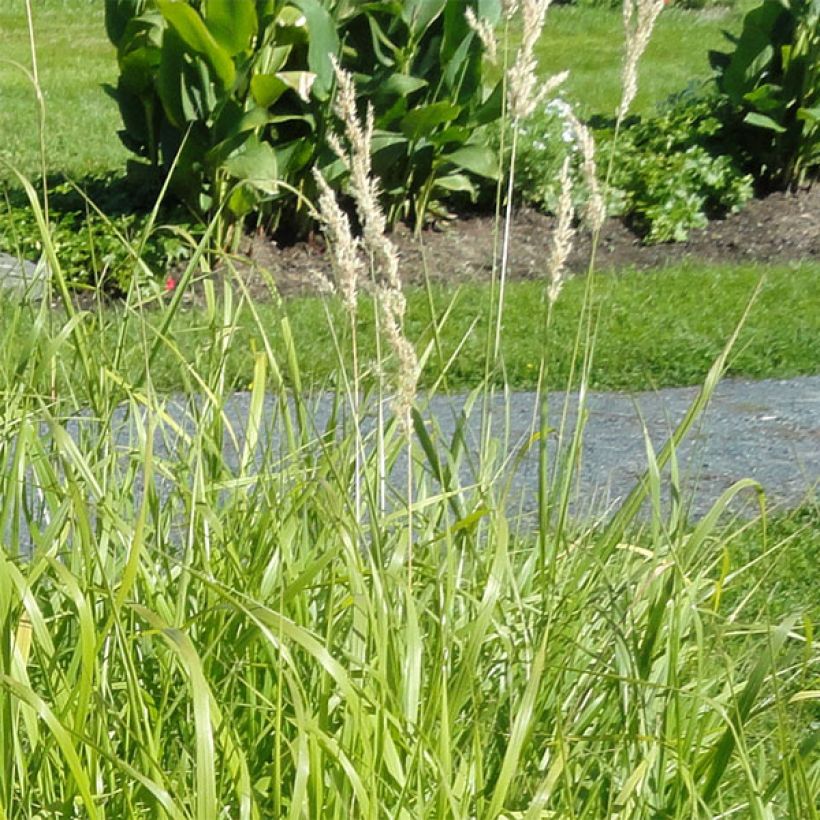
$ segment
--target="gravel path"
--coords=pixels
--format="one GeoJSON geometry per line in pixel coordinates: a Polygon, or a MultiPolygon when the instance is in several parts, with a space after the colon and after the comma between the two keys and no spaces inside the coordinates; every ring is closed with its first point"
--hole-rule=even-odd
{"type": "MultiPolygon", "coordinates": [[[[678,451],[683,497],[690,504],[690,520],[702,516],[726,488],[742,478],[754,478],[764,487],[770,509],[796,507],[814,492],[820,478],[820,375],[787,380],[725,381],[718,388],[709,407],[678,451]]],[[[686,412],[698,388],[676,388],[633,395],[593,393],[589,396],[582,460],[576,479],[573,512],[583,517],[604,515],[629,493],[646,466],[645,428],[657,451],[686,412]]],[[[494,410],[495,434],[500,441],[499,475],[502,481],[510,480],[512,510],[524,527],[535,526],[537,478],[537,454],[534,448],[521,461],[513,474],[510,465],[520,447],[529,439],[535,406],[534,393],[513,393],[508,401],[498,396],[494,410]]],[[[123,407],[115,413],[110,430],[101,430],[97,422],[85,415],[66,420],[66,429],[76,440],[83,434],[108,437],[123,455],[138,453],[140,445],[133,420],[123,407]]],[[[422,412],[430,428],[437,427],[441,442],[450,442],[466,396],[436,396],[422,412]]],[[[154,447],[155,459],[186,459],[172,424],[162,423],[157,429],[154,447]]],[[[229,398],[225,411],[237,438],[241,453],[250,398],[247,393],[238,393],[229,398]]],[[[278,447],[282,440],[281,421],[271,397],[265,410],[260,446],[278,447]]],[[[165,412],[183,429],[192,433],[195,422],[180,399],[169,398],[165,412]]],[[[481,410],[477,406],[465,429],[467,459],[477,454],[481,410]]],[[[36,491],[34,475],[29,471],[26,478],[29,513],[38,519],[47,514],[36,491]]],[[[317,430],[323,430],[329,413],[329,398],[320,396],[313,405],[312,416],[317,430]]],[[[31,547],[26,523],[21,517],[16,541],[24,555],[31,547]]],[[[177,490],[167,473],[157,482],[160,495],[165,498],[177,490]]],[[[551,424],[557,426],[564,395],[551,396],[551,424]]],[[[749,493],[731,509],[740,514],[756,511],[749,493]]],[[[239,462],[236,447],[225,449],[226,462],[233,467],[239,462]]],[[[397,463],[393,477],[397,486],[403,486],[402,474],[407,464],[397,463]]],[[[475,482],[467,464],[461,475],[462,486],[475,482]]],[[[142,494],[139,477],[135,489],[137,504],[142,494]]],[[[9,521],[3,536],[7,542],[12,535],[9,521]]],[[[576,416],[569,414],[570,426],[576,416]]]]}
{"type": "MultiPolygon", "coordinates": [[[[725,381],[718,388],[711,403],[677,453],[685,496],[691,499],[693,516],[703,515],[724,490],[740,479],[750,477],[760,482],[771,505],[791,507],[802,503],[820,480],[820,376],[787,380],[725,381]]],[[[577,511],[600,513],[626,495],[647,466],[643,424],[657,451],[683,416],[697,393],[697,388],[675,388],[632,395],[593,392],[589,397],[582,462],[577,479],[577,511]]],[[[534,393],[513,393],[506,408],[503,396],[495,399],[496,434],[504,444],[502,452],[513,453],[529,438],[535,404],[534,393]]],[[[425,419],[435,419],[443,442],[449,442],[465,400],[464,395],[435,397],[424,412],[425,419]]],[[[513,479],[513,494],[525,513],[534,511],[537,480],[537,457],[534,450],[522,462],[513,479]]],[[[249,394],[238,393],[230,399],[225,410],[241,441],[249,404],[249,394]]],[[[481,412],[476,408],[466,429],[468,453],[477,453],[481,412]]],[[[330,403],[320,397],[313,406],[316,429],[324,429],[330,403]]],[[[551,396],[551,424],[558,426],[563,395],[551,396]]],[[[132,438],[131,425],[121,418],[116,436],[123,443],[132,438]]],[[[181,405],[169,405],[171,415],[190,428],[181,405]]],[[[266,436],[279,442],[281,430],[275,422],[267,429],[266,436]]],[[[473,479],[466,467],[461,480],[470,483],[473,479]]],[[[272,402],[266,410],[266,419],[275,417],[272,402]]],[[[236,451],[225,453],[229,462],[236,463],[236,451]]],[[[158,439],[159,455],[165,447],[158,439]]]]}

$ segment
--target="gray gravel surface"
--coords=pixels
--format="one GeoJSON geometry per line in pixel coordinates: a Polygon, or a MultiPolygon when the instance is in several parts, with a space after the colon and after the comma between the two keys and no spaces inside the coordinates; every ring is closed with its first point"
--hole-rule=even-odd
{"type": "MultiPolygon", "coordinates": [[[[761,484],[771,505],[787,507],[801,504],[820,479],[820,376],[751,382],[727,380],[720,384],[708,408],[677,453],[685,498],[689,498],[693,517],[701,516],[726,489],[742,478],[753,478],[761,484]]],[[[657,451],[696,397],[698,388],[676,388],[637,394],[590,393],[581,463],[576,482],[576,511],[583,513],[603,514],[627,494],[648,464],[644,430],[657,451]]],[[[528,392],[496,397],[493,410],[494,432],[501,442],[500,453],[514,454],[530,438],[536,397],[528,392]]],[[[525,513],[534,511],[538,458],[533,447],[514,472],[501,461],[501,476],[512,480],[512,497],[525,513]]],[[[429,428],[444,443],[449,442],[466,398],[462,395],[437,396],[422,409],[429,428]]],[[[238,446],[242,447],[250,396],[239,392],[227,402],[226,414],[238,435],[238,446]]],[[[461,479],[464,484],[473,482],[468,458],[479,450],[480,408],[476,406],[466,427],[467,457],[461,479]]],[[[134,425],[124,411],[117,415],[110,433],[123,450],[137,446],[134,425]]],[[[268,420],[262,439],[275,447],[282,443],[281,422],[271,398],[263,416],[268,420]]],[[[313,402],[311,415],[317,430],[324,430],[329,411],[329,398],[320,396],[313,402]]],[[[166,409],[183,427],[192,430],[195,422],[180,400],[170,399],[166,409]]],[[[168,427],[157,432],[156,451],[160,459],[175,447],[175,436],[168,427]]],[[[564,395],[551,395],[550,422],[558,427],[564,395]]],[[[237,447],[225,446],[228,464],[237,464],[237,447]]],[[[570,396],[570,426],[576,417],[577,396],[570,396]]],[[[405,467],[400,463],[393,478],[398,482],[405,467]]],[[[78,421],[68,423],[76,436],[78,421]]]]}
{"type": "Polygon", "coordinates": [[[33,299],[38,299],[42,298],[47,276],[47,267],[43,264],[38,265],[26,260],[21,261],[14,257],[4,253],[0,253],[0,291],[9,291],[33,299]]]}
{"type": "MultiPolygon", "coordinates": [[[[795,507],[812,495],[820,477],[820,375],[789,380],[725,381],[718,387],[710,405],[677,452],[683,494],[692,520],[702,516],[728,487],[745,477],[757,480],[765,491],[770,509],[795,507]]],[[[605,517],[630,491],[647,466],[646,433],[656,451],[661,447],[697,394],[697,388],[678,388],[631,395],[600,393],[589,394],[581,463],[575,477],[573,513],[584,518],[605,517]]],[[[498,440],[497,483],[510,481],[510,511],[524,528],[536,526],[537,450],[531,447],[521,459],[515,457],[530,438],[536,405],[533,393],[515,393],[497,397],[493,408],[494,432],[498,440]]],[[[66,430],[76,439],[104,440],[117,449],[123,468],[141,452],[136,424],[123,406],[115,414],[109,429],[87,415],[65,419],[66,430]]],[[[158,422],[154,446],[156,460],[167,459],[170,469],[157,483],[163,500],[178,491],[175,480],[188,480],[188,471],[174,466],[176,460],[186,461],[185,443],[168,423],[158,422]]],[[[421,408],[427,426],[443,454],[465,405],[465,395],[438,396],[421,408]]],[[[238,441],[225,446],[225,461],[235,467],[243,445],[250,395],[238,392],[228,400],[225,412],[238,441]]],[[[480,408],[476,406],[465,427],[465,464],[460,476],[463,487],[476,483],[471,467],[479,450],[480,408]]],[[[266,403],[260,447],[280,448],[284,457],[281,417],[272,398],[266,403]]],[[[25,478],[28,518],[42,526],[49,517],[30,468],[25,478]]],[[[196,408],[172,396],[166,402],[165,413],[187,432],[195,431],[196,408]]],[[[28,526],[21,513],[16,536],[7,520],[3,538],[26,555],[31,549],[28,526]]],[[[318,432],[325,429],[331,403],[327,396],[315,397],[310,415],[318,432]]],[[[756,510],[753,493],[746,493],[733,504],[732,512],[747,516],[756,510]]],[[[551,397],[550,423],[558,427],[564,395],[551,397]]],[[[407,463],[398,462],[391,477],[396,487],[402,487],[407,463]]],[[[577,396],[570,396],[568,424],[572,427],[576,416],[577,396]]],[[[133,491],[138,505],[142,494],[139,473],[133,491]]],[[[551,436],[551,460],[556,461],[555,436],[551,436]]],[[[89,505],[93,517],[93,493],[89,487],[89,505]]],[[[364,422],[372,429],[373,417],[364,422]]]]}

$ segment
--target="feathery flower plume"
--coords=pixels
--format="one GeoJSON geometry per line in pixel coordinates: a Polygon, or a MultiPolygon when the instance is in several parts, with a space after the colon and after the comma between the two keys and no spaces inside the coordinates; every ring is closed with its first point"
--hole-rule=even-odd
{"type": "Polygon", "coordinates": [[[405,435],[409,434],[411,427],[411,411],[414,401],[420,370],[418,359],[414,348],[405,335],[403,329],[403,321],[405,310],[405,300],[401,291],[387,285],[381,285],[377,291],[377,298],[384,324],[385,335],[398,363],[398,374],[395,395],[392,404],[393,410],[405,435]]]}
{"type": "Polygon", "coordinates": [[[387,223],[379,201],[379,182],[372,175],[370,151],[374,126],[373,106],[368,105],[364,127],[359,120],[355,102],[355,88],[351,74],[340,67],[334,59],[334,68],[338,84],[337,101],[333,110],[344,124],[349,153],[334,134],[328,140],[331,147],[350,171],[350,186],[363,232],[364,246],[373,256],[375,267],[383,278],[393,287],[400,290],[398,255],[395,248],[386,236],[387,223]]]}
{"type": "MultiPolygon", "coordinates": [[[[537,61],[535,57],[534,50],[543,28],[546,13],[551,0],[521,0],[522,26],[522,39],[514,63],[508,72],[508,87],[510,111],[513,117],[523,119],[530,115],[540,101],[548,92],[543,89],[536,93],[537,77],[537,61]]],[[[509,3],[504,12],[510,15],[513,4],[509,3]]]]}
{"type": "Polygon", "coordinates": [[[606,210],[597,175],[597,169],[595,157],[595,143],[590,129],[579,120],[572,111],[568,109],[566,116],[575,135],[583,160],[583,170],[589,193],[585,214],[586,221],[593,233],[597,232],[601,227],[606,216],[606,210]]]}
{"type": "Polygon", "coordinates": [[[364,248],[371,256],[375,273],[379,280],[376,293],[385,329],[385,335],[398,361],[398,382],[393,408],[405,433],[410,432],[410,416],[419,374],[418,360],[414,348],[404,335],[403,326],[406,304],[401,287],[398,252],[386,234],[386,219],[379,203],[379,188],[377,180],[371,174],[370,152],[373,129],[373,110],[369,105],[364,126],[360,123],[355,104],[355,89],[351,75],[334,62],[338,86],[338,98],[335,111],[344,124],[349,154],[336,137],[330,141],[331,146],[350,171],[350,186],[362,227],[364,248]]]}
{"type": "Polygon", "coordinates": [[[319,170],[314,168],[313,174],[320,193],[318,202],[320,219],[331,251],[331,263],[335,281],[326,283],[338,292],[349,315],[355,317],[357,310],[357,299],[359,282],[364,266],[360,253],[360,242],[353,237],[349,219],[340,206],[332,190],[319,170]]]}
{"type": "Polygon", "coordinates": [[[626,115],[637,92],[637,71],[638,63],[647,46],[657,19],[667,0],[624,0],[623,15],[626,44],[626,50],[622,74],[622,97],[617,114],[619,122],[626,115]]]}
{"type": "Polygon", "coordinates": [[[557,226],[553,236],[548,265],[549,281],[547,297],[551,304],[556,301],[563,285],[566,268],[566,262],[572,248],[575,232],[572,226],[574,211],[572,200],[572,184],[569,168],[570,159],[565,158],[560,175],[561,189],[557,212],[557,226]]]}
{"type": "Polygon", "coordinates": [[[468,7],[465,12],[465,16],[469,27],[478,37],[484,48],[488,59],[492,64],[496,64],[498,56],[497,49],[497,40],[492,26],[487,19],[483,18],[479,20],[476,16],[472,8],[468,7]]]}
{"type": "Polygon", "coordinates": [[[502,0],[502,13],[507,20],[511,20],[517,13],[519,6],[519,0],[502,0]]]}

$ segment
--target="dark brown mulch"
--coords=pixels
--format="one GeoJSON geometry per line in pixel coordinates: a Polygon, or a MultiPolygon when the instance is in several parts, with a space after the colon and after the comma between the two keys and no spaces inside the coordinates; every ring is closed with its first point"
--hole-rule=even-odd
{"type": "MultiPolygon", "coordinates": [[[[795,193],[777,193],[749,202],[741,212],[710,223],[706,228],[693,230],[687,242],[647,245],[619,219],[609,219],[602,230],[596,258],[597,271],[627,269],[661,270],[666,266],[688,260],[715,263],[782,263],[806,260],[820,261],[820,183],[811,188],[795,193]]],[[[391,235],[401,254],[403,279],[410,284],[423,281],[425,268],[432,282],[451,284],[489,280],[496,241],[493,216],[471,216],[461,217],[424,231],[419,238],[408,228],[401,226],[391,235]]],[[[283,295],[311,292],[314,272],[329,273],[329,262],[320,239],[281,248],[265,237],[254,237],[244,247],[244,263],[240,267],[254,296],[264,298],[269,292],[260,268],[271,275],[283,295]]],[[[515,214],[511,234],[509,276],[515,279],[536,279],[544,276],[555,219],[526,208],[515,214]]],[[[588,270],[591,238],[580,230],[569,265],[575,273],[588,270]]]]}

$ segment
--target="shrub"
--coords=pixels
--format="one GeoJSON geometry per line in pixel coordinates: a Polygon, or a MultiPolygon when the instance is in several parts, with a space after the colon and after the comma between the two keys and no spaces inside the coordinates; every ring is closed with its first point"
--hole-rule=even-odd
{"type": "MultiPolygon", "coordinates": [[[[435,193],[475,192],[475,176],[493,177],[497,166],[481,127],[500,115],[500,91],[485,95],[480,41],[465,23],[463,3],[446,0],[415,0],[401,4],[384,0],[356,5],[329,0],[208,0],[107,0],[106,15],[108,35],[117,48],[120,76],[112,92],[123,114],[123,143],[164,175],[173,171],[172,189],[200,214],[224,203],[230,215],[239,218],[258,208],[275,224],[296,191],[312,192],[310,170],[315,167],[340,186],[345,172],[325,139],[334,122],[330,102],[333,91],[332,56],[362,77],[361,94],[375,109],[374,164],[384,183],[384,199],[391,221],[406,214],[420,220],[435,193]]],[[[493,0],[474,0],[480,16],[492,18],[498,11],[493,0]]]]}
{"type": "Polygon", "coordinates": [[[744,151],[756,177],[775,184],[800,186],[820,165],[820,0],[766,0],[747,14],[739,37],[734,38],[731,52],[709,52],[712,65],[717,71],[717,86],[733,106],[727,125],[732,140],[744,151]]]}
{"type": "MultiPolygon", "coordinates": [[[[518,126],[518,140],[516,162],[516,182],[522,198],[530,204],[547,211],[555,211],[560,194],[559,174],[566,156],[575,154],[576,138],[568,117],[571,105],[561,98],[555,98],[546,102],[518,126]]],[[[576,197],[582,197],[582,175],[575,174],[573,192],[576,197]]]]}
{"type": "Polygon", "coordinates": [[[171,189],[197,212],[204,213],[221,203],[237,218],[247,214],[265,198],[275,200],[283,195],[282,183],[299,187],[321,141],[315,132],[323,123],[316,118],[315,101],[328,99],[333,81],[329,55],[338,51],[339,43],[330,16],[315,0],[296,0],[294,5],[243,0],[180,3],[167,0],[107,0],[106,23],[108,36],[116,46],[120,74],[115,88],[109,89],[119,105],[124,127],[120,134],[124,144],[164,176],[172,172],[171,189]]]}
{"type": "MultiPolygon", "coordinates": [[[[752,178],[741,170],[739,162],[723,152],[721,120],[716,113],[717,100],[686,92],[671,100],[654,116],[630,120],[619,131],[607,204],[610,214],[620,214],[631,221],[649,242],[684,241],[692,228],[705,226],[709,218],[737,210],[752,197],[752,178]]],[[[574,156],[575,177],[574,194],[581,202],[586,194],[578,153],[564,114],[567,103],[554,99],[522,125],[519,135],[519,155],[516,176],[524,200],[542,209],[554,210],[559,193],[557,175],[566,155],[574,156]]],[[[599,128],[596,136],[601,164],[605,168],[615,135],[611,124],[599,128]]]]}
{"type": "MultiPolygon", "coordinates": [[[[741,170],[738,162],[724,151],[721,121],[716,114],[717,100],[685,93],[672,100],[655,116],[633,121],[620,131],[612,180],[612,187],[623,194],[622,213],[633,221],[649,242],[684,241],[691,228],[704,227],[709,219],[739,210],[753,195],[752,178],[741,170]]],[[[607,155],[613,134],[610,130],[599,135],[603,154],[607,155]]]]}

